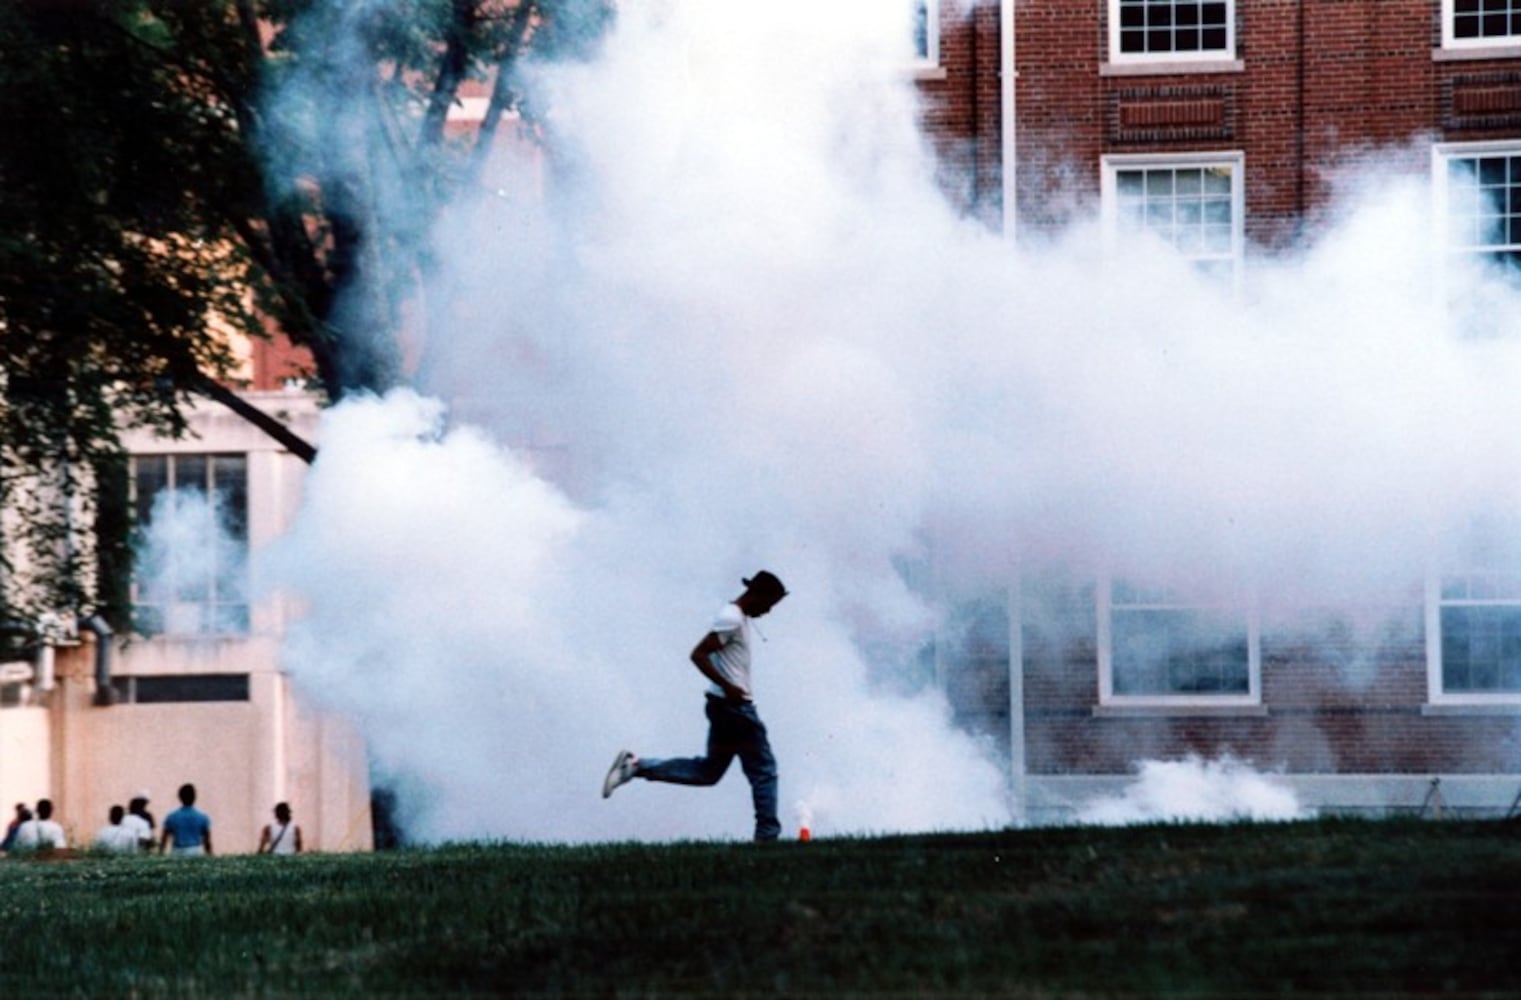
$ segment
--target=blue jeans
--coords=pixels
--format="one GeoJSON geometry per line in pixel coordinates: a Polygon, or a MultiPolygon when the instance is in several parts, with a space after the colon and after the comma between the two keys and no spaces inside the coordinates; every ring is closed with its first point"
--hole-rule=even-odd
{"type": "Polygon", "coordinates": [[[706,754],[701,757],[642,760],[636,774],[648,780],[696,786],[714,785],[723,777],[735,756],[739,757],[743,771],[751,785],[755,816],[755,839],[761,841],[778,839],[781,829],[777,814],[778,788],[777,766],[767,738],[767,732],[752,702],[741,703],[708,696],[705,710],[709,723],[706,754]]]}

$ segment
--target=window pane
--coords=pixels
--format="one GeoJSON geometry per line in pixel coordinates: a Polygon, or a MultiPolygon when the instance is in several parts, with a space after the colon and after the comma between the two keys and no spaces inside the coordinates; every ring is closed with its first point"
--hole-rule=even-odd
{"type": "Polygon", "coordinates": [[[1223,52],[1226,48],[1227,31],[1230,14],[1230,4],[1223,2],[1201,2],[1197,0],[1118,0],[1118,22],[1121,52],[1161,54],[1207,50],[1223,52]]]}
{"type": "Polygon", "coordinates": [[[1228,165],[1171,167],[1131,168],[1115,171],[1116,204],[1114,217],[1121,226],[1132,228],[1139,223],[1192,261],[1226,258],[1224,267],[1210,266],[1209,273],[1234,274],[1237,224],[1233,198],[1234,168],[1228,165]]]}
{"type": "Polygon", "coordinates": [[[1443,689],[1445,693],[1521,693],[1521,618],[1521,606],[1473,606],[1444,607],[1441,611],[1443,689]]]}
{"type": "Polygon", "coordinates": [[[1515,37],[1521,30],[1521,0],[1454,0],[1452,12],[1452,33],[1456,39],[1505,39],[1515,37]]]}
{"type": "Polygon", "coordinates": [[[1229,226],[1232,218],[1232,204],[1229,199],[1219,198],[1211,198],[1204,202],[1203,215],[1204,219],[1211,224],[1229,226]]]}
{"type": "Polygon", "coordinates": [[[209,461],[207,456],[191,455],[172,455],[172,473],[173,485],[176,490],[196,490],[204,494],[208,492],[210,486],[208,477],[209,461]]]}
{"type": "Polygon", "coordinates": [[[134,489],[134,514],[137,526],[145,526],[151,523],[151,514],[154,503],[159,493],[168,487],[168,457],[160,456],[138,456],[133,459],[134,489]]]}
{"type": "Polygon", "coordinates": [[[143,634],[239,634],[248,632],[250,617],[247,595],[248,524],[247,461],[243,455],[171,455],[134,458],[136,529],[133,583],[134,625],[143,634]]]}
{"type": "Polygon", "coordinates": [[[1446,181],[1448,207],[1447,238],[1450,249],[1467,252],[1477,261],[1504,266],[1510,254],[1521,247],[1521,154],[1509,155],[1486,154],[1481,156],[1450,156],[1439,176],[1446,181]]]}
{"type": "Polygon", "coordinates": [[[1141,609],[1116,606],[1112,612],[1113,693],[1124,695],[1182,695],[1199,694],[1244,695],[1250,693],[1249,641],[1244,614],[1197,609],[1141,609]]]}
{"type": "Polygon", "coordinates": [[[223,517],[228,532],[232,537],[243,540],[247,539],[247,461],[244,455],[220,455],[213,458],[211,486],[218,500],[220,513],[223,517]]]}
{"type": "Polygon", "coordinates": [[[1146,172],[1146,193],[1148,197],[1158,197],[1171,196],[1173,192],[1174,175],[1173,171],[1164,169],[1154,169],[1146,172]]]}
{"type": "Polygon", "coordinates": [[[139,704],[186,702],[250,701],[249,674],[190,674],[189,675],[143,676],[121,679],[130,683],[125,685],[131,700],[139,704]]]}

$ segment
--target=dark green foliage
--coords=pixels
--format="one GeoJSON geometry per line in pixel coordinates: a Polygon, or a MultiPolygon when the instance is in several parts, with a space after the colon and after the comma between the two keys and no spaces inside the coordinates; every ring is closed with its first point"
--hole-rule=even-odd
{"type": "Polygon", "coordinates": [[[180,436],[190,395],[216,398],[310,461],[311,445],[225,389],[235,371],[226,331],[261,338],[269,321],[312,353],[316,384],[333,401],[350,391],[384,391],[400,379],[397,337],[405,309],[429,274],[428,238],[433,219],[464,182],[501,114],[522,104],[511,69],[527,50],[582,55],[608,15],[610,0],[528,0],[511,6],[488,0],[216,0],[14,0],[0,4],[0,502],[17,517],[0,553],[0,615],[81,612],[118,604],[123,594],[123,522],[104,511],[101,559],[92,561],[74,536],[95,521],[95,473],[115,475],[121,425],[138,422],[180,436]],[[502,70],[481,142],[446,141],[445,118],[463,80],[502,70]],[[24,548],[29,576],[7,574],[24,548]]]}
{"type": "Polygon", "coordinates": [[[614,995],[1183,995],[1508,993],[1521,976],[1521,829],[1508,824],[1401,821],[1048,830],[753,845],[461,846],[360,856],[246,857],[187,862],[159,858],[0,863],[0,910],[8,931],[0,963],[0,989],[9,995],[435,995],[452,993],[614,995]]]}
{"type": "Polygon", "coordinates": [[[124,12],[136,6],[103,1],[66,4],[19,3],[0,5],[0,252],[0,499],[17,516],[11,539],[30,549],[24,592],[5,595],[22,613],[79,608],[90,604],[83,552],[70,536],[93,517],[92,470],[116,456],[118,419],[142,421],[174,432],[182,427],[174,387],[226,372],[231,359],[224,344],[206,334],[207,318],[214,311],[236,323],[244,311],[240,293],[247,270],[187,192],[193,185],[184,178],[206,160],[207,130],[192,127],[205,102],[149,50],[126,41],[124,12]]]}

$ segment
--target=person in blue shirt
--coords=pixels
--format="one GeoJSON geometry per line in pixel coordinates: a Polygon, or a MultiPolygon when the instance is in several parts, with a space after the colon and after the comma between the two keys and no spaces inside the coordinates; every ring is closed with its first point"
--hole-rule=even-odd
{"type": "Polygon", "coordinates": [[[9,852],[13,848],[18,831],[23,824],[33,818],[31,810],[23,803],[17,803],[15,807],[15,816],[10,822],[6,830],[3,842],[0,842],[0,852],[9,852]]]}
{"type": "Polygon", "coordinates": [[[178,856],[212,854],[211,820],[207,815],[194,807],[196,792],[194,785],[188,783],[181,786],[178,793],[181,807],[168,815],[163,822],[163,832],[160,844],[160,852],[169,853],[171,842],[174,854],[178,856]]]}

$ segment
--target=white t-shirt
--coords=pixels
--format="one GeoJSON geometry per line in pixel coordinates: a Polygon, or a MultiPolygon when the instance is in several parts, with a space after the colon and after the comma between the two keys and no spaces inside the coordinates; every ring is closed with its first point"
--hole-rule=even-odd
{"type": "Polygon", "coordinates": [[[143,841],[151,844],[154,838],[154,830],[143,816],[133,813],[129,813],[124,816],[121,825],[122,829],[126,830],[141,845],[143,841]]]}
{"type": "Polygon", "coordinates": [[[18,829],[13,846],[18,849],[62,848],[67,846],[66,834],[60,824],[52,820],[39,820],[34,818],[22,824],[18,829]]]}
{"type": "Polygon", "coordinates": [[[296,842],[298,834],[298,830],[294,822],[287,824],[272,823],[268,827],[271,839],[269,853],[277,855],[288,855],[296,853],[296,842]]]}
{"type": "MultiPolygon", "coordinates": [[[[751,682],[751,631],[749,618],[744,615],[736,604],[731,603],[724,606],[715,619],[710,630],[718,636],[722,644],[721,648],[710,656],[710,663],[724,679],[742,691],[745,700],[754,700],[751,682]]],[[[725,697],[725,691],[717,684],[710,684],[710,692],[719,697],[725,697]]]]}
{"type": "Polygon", "coordinates": [[[139,851],[139,845],[136,832],[128,827],[124,821],[120,824],[109,824],[101,828],[97,834],[94,843],[96,847],[106,850],[125,853],[133,853],[139,851]]]}

